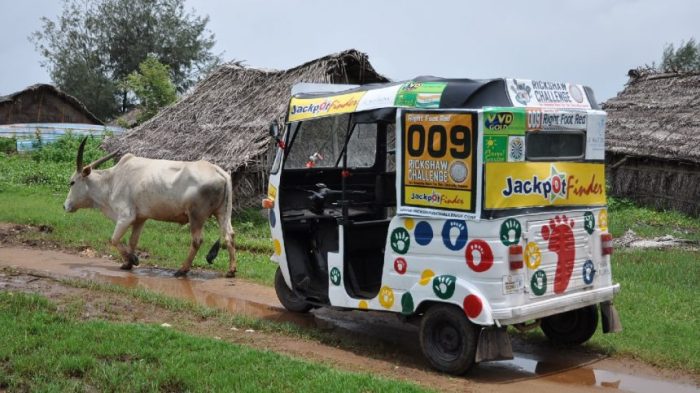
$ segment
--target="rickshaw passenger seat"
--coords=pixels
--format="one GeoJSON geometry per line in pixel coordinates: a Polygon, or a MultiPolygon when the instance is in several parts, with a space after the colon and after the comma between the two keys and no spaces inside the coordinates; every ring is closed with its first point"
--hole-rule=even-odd
{"type": "Polygon", "coordinates": [[[375,181],[375,203],[380,206],[387,207],[396,205],[396,186],[395,182],[396,176],[396,172],[385,172],[377,174],[375,181]]]}

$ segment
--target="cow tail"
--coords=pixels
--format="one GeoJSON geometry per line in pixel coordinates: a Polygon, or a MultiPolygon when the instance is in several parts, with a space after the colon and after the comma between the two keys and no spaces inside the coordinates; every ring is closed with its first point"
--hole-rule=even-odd
{"type": "Polygon", "coordinates": [[[206,256],[206,261],[210,264],[212,264],[214,260],[218,255],[218,253],[220,249],[220,239],[217,239],[215,243],[212,246],[206,256]]]}

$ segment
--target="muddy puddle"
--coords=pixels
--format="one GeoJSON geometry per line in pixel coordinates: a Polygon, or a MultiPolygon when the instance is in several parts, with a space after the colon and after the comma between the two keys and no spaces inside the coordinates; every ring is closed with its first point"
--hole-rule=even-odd
{"type": "MultiPolygon", "coordinates": [[[[373,312],[343,311],[325,308],[316,310],[309,314],[293,314],[282,309],[272,288],[235,279],[223,279],[218,272],[193,271],[185,278],[175,279],[172,270],[149,267],[140,267],[131,272],[120,271],[116,263],[97,259],[83,258],[52,251],[0,248],[0,265],[36,270],[55,276],[80,278],[132,288],[141,288],[172,297],[192,301],[205,306],[279,322],[288,322],[307,328],[328,331],[355,354],[366,358],[387,360],[401,367],[430,370],[418,347],[418,325],[402,322],[395,314],[373,312]]],[[[700,391],[692,377],[673,378],[674,374],[670,372],[663,373],[637,362],[620,359],[609,359],[597,354],[580,350],[563,350],[544,345],[535,345],[519,340],[516,336],[513,340],[514,360],[482,363],[469,374],[468,380],[483,386],[492,386],[487,391],[532,391],[607,391],[680,393],[700,391]]]]}
{"type": "Polygon", "coordinates": [[[290,322],[305,327],[316,327],[313,316],[289,313],[276,306],[232,295],[229,293],[239,293],[247,290],[246,286],[238,283],[234,280],[212,280],[220,277],[220,273],[200,271],[192,272],[185,278],[173,278],[174,270],[147,267],[138,269],[131,274],[115,275],[103,272],[87,271],[82,271],[80,277],[130,288],[141,288],[150,290],[166,296],[191,301],[200,305],[278,322],[290,322]]]}

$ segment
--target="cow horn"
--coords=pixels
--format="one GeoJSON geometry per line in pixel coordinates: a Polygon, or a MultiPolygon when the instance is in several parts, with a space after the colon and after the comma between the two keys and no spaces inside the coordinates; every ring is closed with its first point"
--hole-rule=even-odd
{"type": "Polygon", "coordinates": [[[81,142],[78,149],[76,165],[77,171],[78,172],[82,171],[83,167],[83,155],[86,142],[88,138],[89,137],[85,137],[81,142]]]}
{"type": "Polygon", "coordinates": [[[94,169],[95,169],[100,165],[116,156],[118,152],[113,152],[89,164],[88,166],[94,169]]]}

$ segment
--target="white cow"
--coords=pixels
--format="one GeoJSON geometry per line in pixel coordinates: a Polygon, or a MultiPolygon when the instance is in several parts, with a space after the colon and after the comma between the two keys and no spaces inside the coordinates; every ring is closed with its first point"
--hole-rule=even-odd
{"type": "MultiPolygon", "coordinates": [[[[189,222],[192,239],[188,256],[174,276],[178,277],[186,275],[191,268],[193,260],[203,241],[202,230],[207,219],[214,214],[218,222],[221,236],[229,254],[229,269],[225,276],[234,278],[236,270],[234,234],[230,219],[232,210],[232,183],[230,175],[218,166],[205,161],[190,162],[148,159],[125,154],[114,167],[104,170],[96,170],[97,166],[114,157],[113,153],[86,166],[82,162],[86,137],[78,149],[76,171],[71,178],[69,192],[63,208],[69,213],[81,208],[96,208],[117,223],[110,241],[119,251],[124,261],[120,268],[129,270],[140,262],[135,254],[138,240],[146,220],[151,219],[185,224],[189,222]],[[128,247],[120,241],[131,225],[132,230],[128,247]]],[[[218,239],[206,257],[209,264],[216,257],[221,243],[218,239]]]]}

